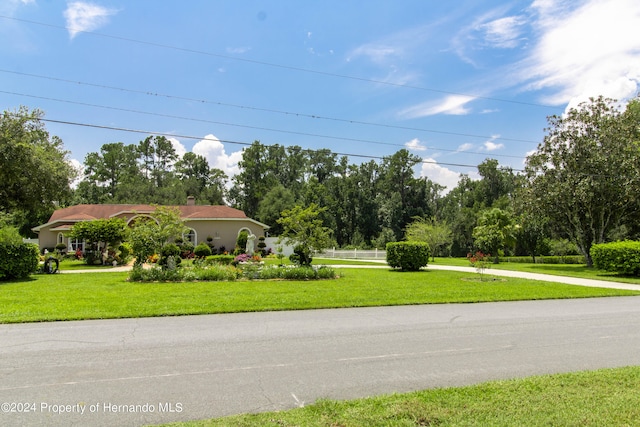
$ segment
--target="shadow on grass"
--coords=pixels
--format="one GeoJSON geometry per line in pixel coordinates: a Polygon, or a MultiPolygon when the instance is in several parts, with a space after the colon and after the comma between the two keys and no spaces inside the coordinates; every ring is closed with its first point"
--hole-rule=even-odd
{"type": "Polygon", "coordinates": [[[406,270],[390,268],[389,270],[385,270],[387,271],[395,273],[429,273],[433,271],[425,268],[424,269],[416,270],[406,270]]]}
{"type": "Polygon", "coordinates": [[[0,286],[5,285],[19,283],[26,283],[36,281],[36,279],[30,276],[30,277],[18,279],[2,280],[0,280],[0,286]]]}

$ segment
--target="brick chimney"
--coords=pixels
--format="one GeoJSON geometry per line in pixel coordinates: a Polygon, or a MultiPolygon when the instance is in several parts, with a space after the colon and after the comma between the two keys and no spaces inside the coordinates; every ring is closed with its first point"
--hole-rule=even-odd
{"type": "Polygon", "coordinates": [[[195,197],[193,196],[188,196],[186,205],[189,206],[195,206],[195,197]]]}

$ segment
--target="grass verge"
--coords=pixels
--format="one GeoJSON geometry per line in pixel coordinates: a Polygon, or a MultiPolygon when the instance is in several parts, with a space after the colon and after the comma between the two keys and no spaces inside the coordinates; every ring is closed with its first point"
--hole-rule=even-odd
{"type": "Polygon", "coordinates": [[[346,427],[367,426],[517,426],[624,426],[637,425],[640,418],[640,367],[623,368],[533,377],[515,380],[490,382],[472,386],[440,389],[346,401],[321,400],[310,406],[288,411],[236,416],[196,422],[168,424],[175,427],[236,426],[250,427],[255,426],[342,426],[346,427]]]}
{"type": "MultiPolygon", "coordinates": [[[[630,276],[625,276],[614,273],[604,271],[578,264],[549,264],[517,263],[501,262],[498,264],[490,264],[490,268],[486,271],[489,275],[492,269],[518,271],[545,274],[609,281],[634,284],[640,284],[640,277],[630,276]]],[[[466,258],[437,258],[433,265],[446,265],[472,267],[466,258]]]]}
{"type": "Polygon", "coordinates": [[[640,292],[575,286],[546,282],[512,278],[483,282],[476,281],[477,274],[446,271],[427,271],[404,273],[382,269],[344,269],[340,273],[343,277],[334,280],[312,281],[255,281],[164,283],[131,283],[126,281],[127,273],[90,273],[38,275],[28,280],[0,283],[0,323],[165,316],[261,311],[381,306],[445,303],[460,303],[636,295],[640,292]]]}

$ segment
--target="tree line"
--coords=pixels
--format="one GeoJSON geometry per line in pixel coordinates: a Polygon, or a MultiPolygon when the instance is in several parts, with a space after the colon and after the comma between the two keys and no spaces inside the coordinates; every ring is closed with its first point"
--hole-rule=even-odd
{"type": "Polygon", "coordinates": [[[414,170],[422,159],[404,148],[378,162],[374,160],[357,164],[326,149],[306,150],[299,146],[264,145],[257,141],[244,149],[238,172],[230,181],[223,171],[211,167],[203,156],[188,152],[180,158],[169,140],[162,136],[149,136],[138,144],[107,143],[84,159],[84,175],[74,190],[70,186],[74,171],[65,166],[66,154],[59,139],[48,135],[39,119],[43,113],[22,108],[16,113],[4,113],[0,126],[2,142],[2,180],[8,183],[0,194],[0,211],[10,212],[23,231],[46,220],[55,206],[82,203],[155,203],[163,205],[183,204],[189,194],[202,204],[227,204],[242,210],[249,216],[270,225],[272,235],[280,235],[282,226],[278,221],[283,211],[314,205],[320,208],[318,217],[331,232],[335,245],[342,247],[383,247],[388,242],[423,234],[417,227],[442,237],[431,250],[438,255],[464,256],[477,248],[496,254],[536,255],[575,250],[585,255],[590,264],[589,249],[593,244],[611,240],[640,239],[640,98],[633,99],[621,110],[615,101],[599,97],[582,104],[561,116],[550,116],[545,138],[527,159],[524,172],[518,173],[489,157],[477,166],[480,179],[474,180],[463,174],[456,186],[445,194],[444,187],[425,177],[417,177],[414,170]],[[29,187],[29,178],[17,178],[10,173],[18,164],[36,164],[41,176],[32,185],[33,191],[15,190],[29,187]]]}

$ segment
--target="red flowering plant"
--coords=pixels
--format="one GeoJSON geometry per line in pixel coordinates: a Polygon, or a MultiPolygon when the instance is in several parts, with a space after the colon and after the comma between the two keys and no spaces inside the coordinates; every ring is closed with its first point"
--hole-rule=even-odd
{"type": "Polygon", "coordinates": [[[467,258],[473,267],[475,267],[480,276],[481,281],[485,280],[483,276],[485,269],[489,268],[491,263],[491,254],[485,254],[478,250],[475,254],[469,253],[467,256],[467,258]]]}

